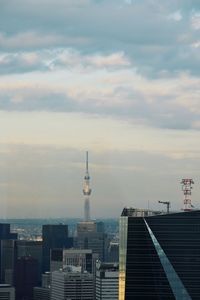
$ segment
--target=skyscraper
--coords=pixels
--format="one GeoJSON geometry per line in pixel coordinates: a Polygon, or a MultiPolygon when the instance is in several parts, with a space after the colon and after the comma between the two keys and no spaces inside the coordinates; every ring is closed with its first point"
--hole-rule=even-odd
{"type": "Polygon", "coordinates": [[[32,300],[33,296],[33,288],[38,285],[38,261],[30,256],[25,256],[27,257],[21,257],[17,259],[16,264],[14,278],[15,285],[16,291],[16,300],[21,300],[25,299],[28,300],[32,300]]]}
{"type": "Polygon", "coordinates": [[[104,261],[105,257],[105,248],[107,236],[104,231],[104,227],[102,222],[88,221],[86,222],[79,222],[77,225],[77,235],[76,244],[77,248],[84,249],[92,249],[93,253],[95,253],[99,254],[100,261],[104,261]]]}
{"type": "Polygon", "coordinates": [[[38,278],[39,282],[41,281],[42,267],[42,241],[36,241],[22,240],[18,240],[16,241],[17,249],[17,253],[18,257],[29,256],[30,256],[34,258],[38,261],[38,278]]]}
{"type": "MultiPolygon", "coordinates": [[[[2,252],[3,250],[6,246],[6,242],[3,241],[6,240],[16,240],[18,235],[15,233],[11,233],[10,230],[10,224],[2,223],[0,225],[0,282],[2,282],[3,284],[5,277],[4,279],[5,267],[5,261],[3,261],[3,257],[5,257],[5,251],[4,253],[2,252]]],[[[7,262],[8,263],[9,263],[8,259],[7,262]]],[[[10,246],[9,247],[10,249],[10,246]]]]}
{"type": "Polygon", "coordinates": [[[188,300],[193,299],[195,300],[200,299],[200,211],[192,211],[176,213],[172,213],[163,215],[143,210],[131,209],[124,208],[120,221],[120,263],[119,286],[119,300],[146,299],[164,299],[168,300],[175,299],[188,300]]]}
{"type": "Polygon", "coordinates": [[[73,245],[73,239],[69,237],[68,236],[68,226],[66,225],[61,224],[55,225],[43,225],[42,230],[43,243],[42,245],[43,269],[43,273],[49,271],[50,269],[50,251],[51,249],[60,248],[71,248],[73,245]]]}

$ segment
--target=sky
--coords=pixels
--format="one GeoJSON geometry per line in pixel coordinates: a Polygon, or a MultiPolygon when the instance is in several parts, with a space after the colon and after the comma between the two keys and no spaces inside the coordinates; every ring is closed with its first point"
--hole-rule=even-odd
{"type": "Polygon", "coordinates": [[[171,210],[180,210],[183,206],[183,198],[180,182],[182,178],[193,178],[195,182],[192,198],[194,207],[199,208],[200,186],[200,0],[194,0],[33,0],[0,0],[0,199],[1,205],[0,218],[82,217],[84,200],[82,191],[85,168],[85,151],[89,150],[89,168],[91,179],[91,214],[93,218],[106,217],[119,217],[124,206],[157,209],[165,209],[158,201],[171,201],[171,210]]]}

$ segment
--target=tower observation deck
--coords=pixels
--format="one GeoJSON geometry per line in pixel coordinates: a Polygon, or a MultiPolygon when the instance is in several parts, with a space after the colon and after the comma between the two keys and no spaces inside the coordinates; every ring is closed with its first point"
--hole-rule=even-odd
{"type": "Polygon", "coordinates": [[[84,197],[85,195],[84,210],[84,221],[90,221],[90,199],[91,191],[92,191],[90,187],[90,180],[88,164],[88,151],[86,151],[86,172],[84,178],[83,191],[84,197]]]}

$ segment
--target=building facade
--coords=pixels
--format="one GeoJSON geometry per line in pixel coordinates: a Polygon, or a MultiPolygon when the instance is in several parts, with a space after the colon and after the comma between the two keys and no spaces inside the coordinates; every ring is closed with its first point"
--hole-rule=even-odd
{"type": "Polygon", "coordinates": [[[99,255],[96,253],[92,253],[94,252],[90,249],[53,249],[51,252],[51,272],[57,270],[64,267],[68,265],[79,267],[81,267],[81,272],[88,271],[86,272],[91,273],[95,274],[96,266],[96,262],[99,258],[99,255]]]}
{"type": "Polygon", "coordinates": [[[119,264],[115,263],[105,263],[97,262],[96,267],[96,292],[95,290],[96,296],[95,300],[118,300],[118,294],[119,287],[118,289],[119,283],[119,264]]]}
{"type": "Polygon", "coordinates": [[[104,224],[101,222],[89,221],[87,222],[81,222],[77,224],[77,232],[76,247],[82,249],[91,249],[93,252],[98,254],[101,261],[104,261],[105,259],[106,254],[105,254],[107,247],[107,237],[104,231],[104,224]]]}
{"type": "Polygon", "coordinates": [[[146,299],[164,299],[168,300],[175,299],[188,300],[193,299],[195,300],[200,299],[200,211],[192,211],[166,214],[164,215],[146,211],[137,211],[133,209],[124,209],[120,221],[120,233],[119,296],[119,300],[146,299]]]}
{"type": "Polygon", "coordinates": [[[73,239],[69,237],[68,236],[68,227],[67,225],[59,224],[54,225],[43,225],[42,230],[43,243],[42,244],[42,253],[43,269],[43,273],[46,272],[50,271],[50,253],[51,249],[60,248],[71,248],[73,245],[73,239]]]}
{"type": "Polygon", "coordinates": [[[0,300],[15,300],[15,291],[14,287],[11,286],[7,284],[0,284],[0,300]]]}
{"type": "Polygon", "coordinates": [[[81,272],[81,268],[77,268],[67,267],[65,269],[57,271],[52,272],[51,291],[51,300],[64,300],[68,299],[73,300],[94,300],[94,286],[93,275],[89,273],[85,272],[83,273],[81,272]]]}

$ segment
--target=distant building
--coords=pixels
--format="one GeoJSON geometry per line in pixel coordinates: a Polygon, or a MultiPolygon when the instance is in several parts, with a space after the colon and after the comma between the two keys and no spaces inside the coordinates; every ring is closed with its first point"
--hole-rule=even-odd
{"type": "Polygon", "coordinates": [[[21,257],[17,259],[16,264],[14,275],[14,280],[16,291],[16,300],[21,300],[25,299],[28,300],[32,300],[33,296],[33,288],[38,285],[38,261],[35,259],[29,256],[24,256],[26,257],[21,257]]]}
{"type": "Polygon", "coordinates": [[[33,292],[34,295],[33,300],[50,300],[51,288],[50,290],[51,280],[51,274],[48,272],[44,273],[46,274],[42,274],[42,286],[40,287],[34,287],[33,292]]]}
{"type": "Polygon", "coordinates": [[[193,300],[200,300],[200,210],[165,214],[144,210],[139,210],[132,208],[125,208],[120,219],[120,234],[119,287],[119,300],[163,299],[170,300],[174,299],[193,300]]]}
{"type": "Polygon", "coordinates": [[[96,266],[96,261],[98,260],[99,256],[99,255],[95,253],[90,249],[75,249],[71,248],[73,249],[53,249],[51,252],[51,271],[59,270],[67,265],[75,266],[77,267],[81,267],[81,272],[87,271],[87,272],[95,274],[96,266]]]}
{"type": "Polygon", "coordinates": [[[49,271],[50,271],[50,253],[51,249],[62,248],[71,248],[73,245],[73,239],[69,237],[68,236],[68,225],[59,224],[57,225],[43,225],[42,230],[43,243],[42,250],[43,269],[43,273],[49,271]]]}
{"type": "Polygon", "coordinates": [[[15,300],[15,291],[14,287],[11,286],[7,284],[0,284],[0,300],[15,300]]]}
{"type": "Polygon", "coordinates": [[[96,300],[118,300],[118,296],[119,292],[118,293],[119,287],[118,289],[119,281],[119,264],[117,263],[105,263],[97,262],[96,267],[96,300]]]}
{"type": "Polygon", "coordinates": [[[34,258],[38,261],[38,279],[39,283],[41,281],[42,267],[42,241],[36,241],[22,240],[18,240],[16,241],[17,247],[17,253],[18,257],[30,256],[34,258]]]}
{"type": "Polygon", "coordinates": [[[110,243],[108,249],[108,262],[119,262],[119,242],[117,241],[110,241],[110,243]]]}
{"type": "Polygon", "coordinates": [[[94,288],[93,275],[89,273],[86,272],[82,273],[80,268],[67,266],[64,270],[61,270],[52,272],[51,291],[51,300],[64,300],[68,299],[73,300],[94,300],[94,288]]]}
{"type": "Polygon", "coordinates": [[[5,240],[16,240],[18,236],[16,233],[11,233],[10,230],[10,224],[2,223],[0,223],[0,282],[3,283],[4,283],[5,269],[5,265],[2,257],[6,254],[4,253],[3,255],[2,250],[5,246],[6,247],[4,242],[2,241],[5,240]]]}
{"type": "Polygon", "coordinates": [[[77,224],[77,232],[76,247],[82,249],[91,249],[95,254],[96,252],[99,256],[100,260],[104,261],[105,257],[105,253],[107,246],[107,236],[104,231],[104,226],[103,222],[99,222],[91,221],[85,222],[85,221],[77,224]]]}
{"type": "Polygon", "coordinates": [[[6,284],[11,284],[9,285],[13,286],[13,282],[14,270],[17,257],[17,253],[16,240],[9,239],[7,240],[2,240],[1,243],[1,262],[2,260],[1,267],[1,274],[2,282],[6,284]]]}

